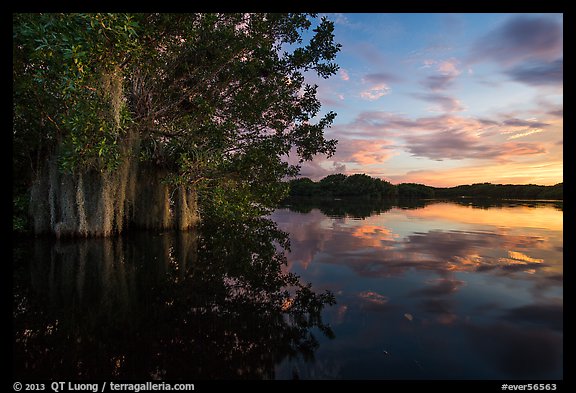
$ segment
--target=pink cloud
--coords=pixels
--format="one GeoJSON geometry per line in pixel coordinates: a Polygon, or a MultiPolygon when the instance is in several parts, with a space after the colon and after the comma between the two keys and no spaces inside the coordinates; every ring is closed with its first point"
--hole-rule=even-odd
{"type": "Polygon", "coordinates": [[[339,75],[342,80],[347,81],[350,79],[348,72],[344,69],[342,67],[339,71],[339,75]]]}
{"type": "Polygon", "coordinates": [[[386,112],[363,112],[349,124],[335,126],[331,129],[330,136],[340,140],[336,155],[341,162],[351,162],[368,165],[384,161],[393,155],[395,150],[402,149],[415,156],[434,160],[493,159],[505,160],[511,157],[539,155],[547,152],[545,144],[536,142],[501,141],[508,130],[511,135],[518,135],[514,139],[536,133],[538,129],[544,129],[550,125],[541,121],[510,118],[504,121],[493,119],[476,119],[449,114],[411,119],[402,115],[386,112]]]}
{"type": "Polygon", "coordinates": [[[382,83],[371,87],[368,89],[360,93],[360,96],[364,99],[372,101],[376,100],[389,93],[390,89],[386,84],[382,83]]]}
{"type": "MultiPolygon", "coordinates": [[[[327,132],[327,137],[339,140],[335,155],[329,159],[325,157],[316,157],[313,162],[302,164],[302,175],[318,180],[331,173],[365,173],[394,182],[414,181],[434,185],[441,185],[447,181],[457,184],[465,184],[483,179],[488,182],[498,178],[513,183],[540,179],[539,184],[559,183],[557,166],[550,167],[546,173],[534,175],[535,169],[530,169],[523,175],[520,163],[540,162],[554,152],[557,147],[549,142],[542,142],[535,140],[525,141],[518,139],[542,132],[556,132],[557,125],[550,120],[522,119],[513,113],[502,113],[492,118],[475,118],[456,115],[452,113],[414,118],[402,114],[380,111],[361,112],[351,123],[333,125],[327,132]],[[382,164],[403,151],[415,156],[438,161],[447,160],[481,160],[483,168],[460,172],[453,168],[445,172],[426,172],[426,175],[390,173],[382,164]],[[518,166],[513,167],[514,174],[498,174],[504,167],[518,161],[518,166]]],[[[552,107],[556,113],[558,107],[552,107]]]]}
{"type": "Polygon", "coordinates": [[[450,60],[443,61],[439,63],[437,68],[439,72],[445,75],[451,75],[456,76],[460,74],[461,73],[457,66],[458,63],[459,65],[459,61],[455,59],[448,59],[450,60]]]}
{"type": "Polygon", "coordinates": [[[433,91],[445,90],[451,86],[456,78],[461,72],[458,68],[459,61],[453,58],[451,59],[439,62],[430,63],[429,62],[430,66],[425,68],[430,68],[432,64],[436,64],[436,70],[438,74],[431,75],[426,78],[420,83],[425,87],[433,91]]]}
{"type": "Polygon", "coordinates": [[[366,140],[340,139],[337,151],[334,157],[337,161],[347,163],[355,163],[361,165],[369,165],[382,163],[390,158],[393,154],[393,147],[389,141],[383,140],[366,140]]]}

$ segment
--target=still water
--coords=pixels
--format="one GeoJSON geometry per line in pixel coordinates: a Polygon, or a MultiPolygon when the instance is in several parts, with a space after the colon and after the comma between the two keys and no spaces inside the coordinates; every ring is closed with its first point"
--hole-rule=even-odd
{"type": "Polygon", "coordinates": [[[336,293],[337,305],[325,311],[325,322],[332,326],[336,339],[329,341],[322,339],[313,364],[286,360],[277,370],[277,377],[287,377],[296,371],[302,378],[389,379],[472,379],[562,378],[563,304],[563,222],[562,205],[513,202],[481,203],[465,200],[459,203],[439,202],[416,205],[375,207],[369,210],[362,203],[355,206],[338,203],[280,209],[271,216],[281,229],[290,233],[292,251],[288,256],[288,268],[318,289],[328,289],[336,293]]]}
{"type": "Polygon", "coordinates": [[[340,201],[322,202],[294,201],[264,219],[227,223],[207,223],[194,233],[134,233],[119,239],[95,239],[80,241],[25,240],[14,245],[14,349],[13,368],[15,378],[85,379],[261,379],[561,379],[563,374],[563,216],[561,203],[519,202],[482,202],[463,200],[456,202],[431,201],[399,204],[340,201]]]}

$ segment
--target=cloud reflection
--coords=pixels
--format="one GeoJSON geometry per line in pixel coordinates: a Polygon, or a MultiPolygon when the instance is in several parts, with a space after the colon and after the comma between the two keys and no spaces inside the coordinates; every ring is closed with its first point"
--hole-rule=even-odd
{"type": "Polygon", "coordinates": [[[413,291],[413,295],[424,296],[440,296],[447,295],[451,294],[456,291],[466,283],[460,280],[441,278],[442,279],[437,279],[426,282],[429,286],[424,288],[413,291]]]}
{"type": "Polygon", "coordinates": [[[338,309],[330,310],[328,318],[338,337],[325,352],[318,352],[318,368],[313,367],[310,376],[323,374],[321,365],[328,362],[341,371],[341,379],[351,375],[369,378],[441,378],[486,379],[535,378],[562,378],[563,307],[562,302],[562,212],[551,207],[531,207],[521,204],[479,208],[471,202],[460,204],[436,203],[405,209],[394,207],[354,219],[343,210],[337,218],[325,216],[317,208],[304,215],[286,210],[277,210],[273,216],[282,230],[290,232],[292,253],[288,255],[289,267],[299,274],[304,266],[310,280],[337,293],[338,309]]]}
{"type": "Polygon", "coordinates": [[[545,231],[542,211],[522,207],[492,210],[445,204],[432,204],[423,209],[409,210],[393,210],[383,215],[375,215],[360,221],[344,217],[337,220],[331,220],[317,210],[313,210],[310,216],[296,215],[287,211],[277,211],[274,218],[282,229],[290,233],[293,251],[288,256],[289,264],[297,263],[305,268],[313,261],[347,267],[358,275],[368,277],[382,277],[399,276],[410,270],[434,272],[441,279],[420,289],[421,293],[436,294],[453,291],[463,284],[451,277],[456,272],[490,272],[497,275],[515,278],[520,274],[522,279],[532,280],[544,287],[555,284],[557,276],[562,277],[562,256],[557,247],[562,245],[562,237],[552,217],[552,230],[545,231]],[[395,223],[384,221],[390,217],[401,220],[426,220],[433,226],[421,226],[423,230],[400,234],[394,229],[395,223]],[[444,229],[446,218],[457,222],[461,221],[460,229],[444,229]],[[539,224],[534,228],[526,229],[531,217],[539,224]],[[499,226],[497,217],[501,217],[506,226],[499,226]],[[514,225],[515,219],[521,225],[517,229],[514,225]],[[470,216],[480,224],[474,225],[470,216]]]}
{"type": "Polygon", "coordinates": [[[388,298],[376,292],[370,291],[363,291],[358,294],[359,297],[363,300],[369,303],[377,305],[384,305],[388,302],[388,298]]]}

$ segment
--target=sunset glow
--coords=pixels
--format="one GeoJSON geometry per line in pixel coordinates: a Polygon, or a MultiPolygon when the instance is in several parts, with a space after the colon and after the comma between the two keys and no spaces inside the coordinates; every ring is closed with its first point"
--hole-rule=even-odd
{"type": "Polygon", "coordinates": [[[317,180],[332,173],[365,173],[394,183],[415,182],[439,187],[484,182],[507,184],[529,184],[552,185],[563,181],[563,15],[559,14],[332,14],[326,16],[335,21],[335,39],[343,45],[336,62],[341,66],[338,74],[327,80],[310,77],[309,82],[317,84],[323,111],[334,110],[338,115],[332,127],[326,131],[326,137],[339,140],[335,156],[321,156],[302,165],[301,175],[317,180]]]}

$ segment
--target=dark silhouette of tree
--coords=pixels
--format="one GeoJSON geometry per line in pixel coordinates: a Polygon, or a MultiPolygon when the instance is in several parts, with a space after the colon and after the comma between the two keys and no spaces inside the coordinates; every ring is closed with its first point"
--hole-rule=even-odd
{"type": "Polygon", "coordinates": [[[363,174],[357,174],[349,176],[342,174],[334,174],[325,177],[317,182],[304,178],[295,179],[290,181],[290,196],[340,197],[387,198],[435,198],[474,197],[506,198],[515,199],[542,199],[563,200],[563,182],[552,186],[532,185],[521,185],[481,183],[443,188],[433,187],[415,183],[404,183],[393,185],[386,181],[363,174]]]}

